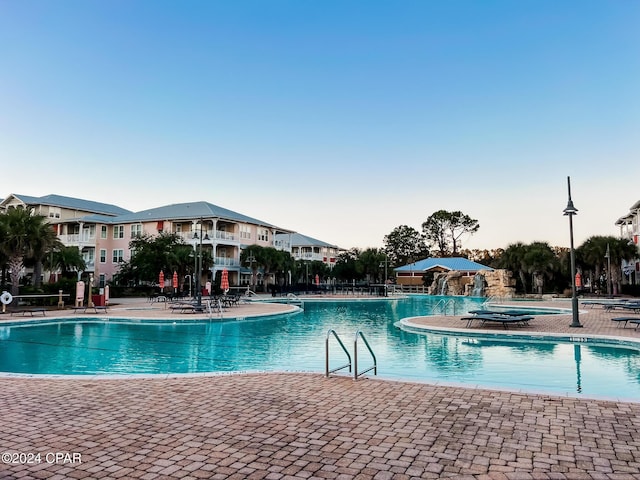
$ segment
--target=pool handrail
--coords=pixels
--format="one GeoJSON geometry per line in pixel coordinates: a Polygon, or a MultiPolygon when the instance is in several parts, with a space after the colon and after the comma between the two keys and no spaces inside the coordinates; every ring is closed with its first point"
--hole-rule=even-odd
{"type": "Polygon", "coordinates": [[[325,366],[325,376],[328,378],[330,374],[348,367],[351,373],[352,360],[351,362],[351,356],[346,348],[344,344],[334,329],[329,329],[327,333],[325,344],[326,357],[325,366]],[[348,359],[348,363],[344,365],[330,370],[329,363],[329,342],[331,335],[333,335],[346,355],[348,359]]]}
{"type": "Polygon", "coordinates": [[[369,344],[364,335],[361,331],[357,331],[355,335],[354,344],[354,380],[358,380],[358,377],[369,371],[373,370],[375,375],[377,375],[377,360],[373,351],[369,344]],[[370,367],[358,373],[358,365],[357,361],[358,357],[357,351],[358,343],[358,338],[362,338],[363,341],[373,359],[373,365],[370,367]]]}

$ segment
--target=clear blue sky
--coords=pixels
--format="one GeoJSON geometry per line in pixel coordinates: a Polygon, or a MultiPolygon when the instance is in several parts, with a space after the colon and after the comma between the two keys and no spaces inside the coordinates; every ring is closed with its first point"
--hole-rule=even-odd
{"type": "Polygon", "coordinates": [[[517,241],[543,241],[562,246],[569,245],[568,220],[561,214],[567,202],[566,176],[571,175],[573,199],[579,212],[573,223],[577,245],[591,235],[618,234],[614,224],[640,196],[640,1],[292,1],[136,1],[0,0],[0,198],[12,193],[35,195],[54,193],[112,203],[135,211],[171,203],[204,200],[346,248],[382,247],[383,237],[399,225],[420,226],[436,209],[459,210],[480,221],[480,232],[462,242],[465,248],[498,248],[517,241]]]}

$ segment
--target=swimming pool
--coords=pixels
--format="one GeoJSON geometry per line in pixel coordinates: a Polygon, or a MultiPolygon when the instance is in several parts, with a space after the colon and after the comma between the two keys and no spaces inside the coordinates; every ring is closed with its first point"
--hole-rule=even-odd
{"type": "MultiPolygon", "coordinates": [[[[256,371],[324,371],[325,343],[328,329],[334,328],[351,350],[357,329],[365,334],[378,359],[378,375],[385,378],[478,385],[526,391],[546,391],[555,393],[640,399],[640,353],[637,348],[600,344],[581,344],[545,341],[507,340],[498,336],[418,334],[400,329],[396,324],[402,318],[425,314],[434,298],[413,296],[407,299],[351,302],[305,302],[303,313],[249,320],[229,321],[186,321],[175,322],[75,319],[55,322],[47,321],[0,326],[0,371],[27,374],[68,374],[83,375],[120,374],[151,374],[256,371]]],[[[344,353],[332,341],[330,355],[335,366],[345,363],[344,353]]],[[[481,300],[466,299],[465,309],[479,308],[481,300]]],[[[360,358],[360,368],[366,367],[371,361],[364,351],[360,358]]]]}

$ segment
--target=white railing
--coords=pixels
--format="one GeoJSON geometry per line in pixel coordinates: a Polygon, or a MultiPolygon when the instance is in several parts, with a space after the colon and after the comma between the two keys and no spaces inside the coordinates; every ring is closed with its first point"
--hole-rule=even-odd
{"type": "Polygon", "coordinates": [[[304,253],[300,254],[292,254],[293,258],[296,260],[303,260],[320,261],[324,261],[325,256],[321,254],[313,253],[304,253]]]}
{"type": "MultiPolygon", "coordinates": [[[[237,242],[238,240],[237,235],[229,232],[223,231],[203,230],[203,243],[207,244],[212,242],[212,239],[214,239],[232,242],[237,242]]],[[[183,239],[187,243],[192,245],[194,241],[199,242],[200,231],[197,230],[194,232],[189,231],[185,232],[176,232],[176,235],[183,239]],[[194,238],[194,233],[198,234],[198,238],[194,238]]]]}
{"type": "Polygon", "coordinates": [[[70,245],[76,245],[74,246],[89,244],[94,245],[96,240],[95,236],[76,234],[68,234],[66,235],[58,235],[59,240],[65,245],[69,246],[70,245]]]}
{"type": "Polygon", "coordinates": [[[238,259],[227,257],[215,257],[214,262],[216,266],[236,266],[240,265],[240,261],[238,259]]]}
{"type": "Polygon", "coordinates": [[[217,239],[236,242],[237,238],[235,234],[229,232],[223,231],[216,231],[215,234],[215,238],[217,239]]]}

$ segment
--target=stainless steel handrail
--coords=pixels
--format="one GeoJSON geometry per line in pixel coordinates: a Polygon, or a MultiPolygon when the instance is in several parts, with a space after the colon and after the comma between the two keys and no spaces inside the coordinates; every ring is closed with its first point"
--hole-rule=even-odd
{"type": "Polygon", "coordinates": [[[327,333],[325,344],[326,356],[326,361],[325,376],[329,378],[329,374],[337,371],[348,367],[351,373],[351,356],[336,332],[333,329],[329,329],[327,333]],[[329,341],[332,334],[338,342],[344,352],[347,356],[348,360],[348,364],[329,370],[329,341]]]}
{"type": "Polygon", "coordinates": [[[442,310],[443,309],[446,307],[446,301],[445,299],[441,299],[436,302],[436,303],[431,309],[432,314],[436,314],[436,310],[439,306],[442,310]]]}
{"type": "Polygon", "coordinates": [[[377,375],[377,360],[369,344],[364,335],[361,331],[357,331],[355,335],[354,344],[354,380],[357,380],[359,376],[373,369],[375,375],[377,375]],[[373,359],[374,365],[358,373],[358,353],[357,355],[358,339],[362,338],[363,341],[373,359]]]}
{"type": "Polygon", "coordinates": [[[449,299],[445,305],[444,310],[444,314],[446,317],[447,313],[447,309],[449,305],[452,305],[453,309],[453,315],[456,315],[456,303],[454,299],[449,299]]]}

